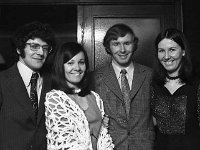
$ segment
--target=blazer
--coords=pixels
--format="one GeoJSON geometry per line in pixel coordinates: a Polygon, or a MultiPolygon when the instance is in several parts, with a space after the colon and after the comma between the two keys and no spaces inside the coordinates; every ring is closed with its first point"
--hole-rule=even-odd
{"type": "Polygon", "coordinates": [[[104,103],[105,113],[109,116],[110,120],[109,125],[109,132],[112,138],[116,150],[153,150],[154,132],[153,123],[152,118],[150,112],[150,84],[151,80],[152,72],[150,68],[136,63],[134,63],[134,72],[132,84],[132,88],[130,92],[130,99],[131,97],[129,117],[128,119],[125,109],[125,103],[124,103],[120,87],[115,73],[113,68],[111,64],[105,67],[101,68],[93,73],[94,85],[93,85],[95,90],[101,97],[104,103]]]}
{"type": "MultiPolygon", "coordinates": [[[[47,136],[47,149],[50,150],[66,149],[69,150],[93,150],[92,145],[89,126],[86,116],[84,112],[67,94],[62,91],[58,90],[51,90],[48,94],[47,92],[45,105],[46,125],[48,133],[47,136]]],[[[114,145],[112,144],[112,140],[107,129],[103,124],[100,129],[100,132],[98,137],[97,146],[97,150],[113,150],[114,145]]],[[[95,96],[97,105],[101,113],[103,119],[104,113],[103,103],[102,101],[98,94],[92,91],[91,93],[95,96]]]]}
{"type": "Polygon", "coordinates": [[[37,122],[34,118],[34,113],[29,96],[16,64],[15,63],[12,67],[0,73],[0,150],[45,150],[47,145],[46,140],[46,135],[47,133],[45,125],[45,116],[44,112],[45,112],[44,104],[45,96],[46,92],[50,90],[50,83],[47,78],[44,78],[39,105],[38,112],[38,117],[37,122]]]}

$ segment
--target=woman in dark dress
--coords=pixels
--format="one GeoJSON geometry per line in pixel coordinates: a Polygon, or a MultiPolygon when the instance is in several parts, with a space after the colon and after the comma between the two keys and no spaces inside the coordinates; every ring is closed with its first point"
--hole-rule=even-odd
{"type": "Polygon", "coordinates": [[[159,34],[156,39],[155,44],[156,50],[155,57],[156,55],[155,62],[154,73],[153,75],[151,89],[151,107],[155,126],[156,130],[156,136],[154,150],[195,150],[200,149],[200,91],[199,82],[192,74],[192,64],[190,58],[190,54],[186,38],[182,32],[176,29],[172,29],[167,29],[159,34]]]}

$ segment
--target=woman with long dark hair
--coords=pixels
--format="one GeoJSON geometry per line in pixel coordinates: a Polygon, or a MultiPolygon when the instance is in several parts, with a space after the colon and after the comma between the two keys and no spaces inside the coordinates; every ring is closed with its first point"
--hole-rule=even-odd
{"type": "Polygon", "coordinates": [[[173,28],[170,28],[160,33],[157,37],[155,41],[155,63],[151,89],[151,106],[154,122],[157,130],[155,143],[154,150],[195,150],[199,149],[200,145],[199,138],[200,140],[200,95],[199,80],[193,76],[192,71],[192,65],[190,57],[190,53],[188,43],[182,31],[173,28]]]}
{"type": "Polygon", "coordinates": [[[70,150],[112,150],[114,146],[112,143],[112,139],[108,133],[107,126],[109,121],[104,112],[103,102],[97,93],[91,91],[89,84],[88,73],[89,65],[88,58],[86,52],[82,46],[77,43],[71,42],[69,43],[64,43],[61,47],[57,52],[55,56],[52,78],[52,90],[46,94],[46,100],[45,104],[46,112],[46,127],[48,132],[47,137],[47,150],[63,150],[65,149],[70,150]]]}

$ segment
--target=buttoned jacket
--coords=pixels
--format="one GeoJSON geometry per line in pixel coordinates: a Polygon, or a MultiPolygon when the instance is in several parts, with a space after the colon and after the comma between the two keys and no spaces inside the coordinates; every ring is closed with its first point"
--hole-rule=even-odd
{"type": "Polygon", "coordinates": [[[131,98],[129,117],[127,115],[125,109],[125,105],[117,78],[113,68],[111,64],[105,67],[101,68],[97,70],[93,73],[93,84],[95,90],[100,96],[104,102],[105,113],[109,116],[110,120],[109,127],[109,132],[112,138],[115,145],[115,150],[152,150],[153,148],[154,134],[152,118],[150,112],[150,87],[151,77],[152,73],[150,68],[139,64],[134,62],[134,71],[131,91],[130,92],[130,100],[131,98]]]}
{"type": "Polygon", "coordinates": [[[37,121],[35,120],[35,116],[29,96],[16,64],[10,68],[0,73],[0,150],[45,150],[47,145],[46,140],[46,135],[47,133],[45,125],[44,103],[45,97],[46,92],[50,90],[50,82],[44,77],[43,84],[39,104],[37,121]]]}

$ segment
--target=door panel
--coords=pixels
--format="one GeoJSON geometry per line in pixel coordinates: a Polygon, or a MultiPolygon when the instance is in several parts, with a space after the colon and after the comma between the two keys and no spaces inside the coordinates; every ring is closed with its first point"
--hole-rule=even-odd
{"type": "Polygon", "coordinates": [[[90,62],[90,69],[93,70],[103,66],[107,64],[111,59],[109,55],[106,52],[102,43],[106,32],[108,28],[117,23],[123,23],[129,25],[134,31],[136,35],[139,39],[138,48],[134,56],[134,60],[142,64],[152,67],[153,63],[154,49],[154,41],[158,33],[162,30],[169,27],[174,27],[178,28],[182,30],[182,21],[180,5],[178,8],[177,3],[168,3],[164,5],[163,4],[149,4],[139,5],[135,4],[131,5],[84,5],[78,7],[78,28],[77,32],[78,42],[82,43],[86,50],[88,54],[90,62]]]}

